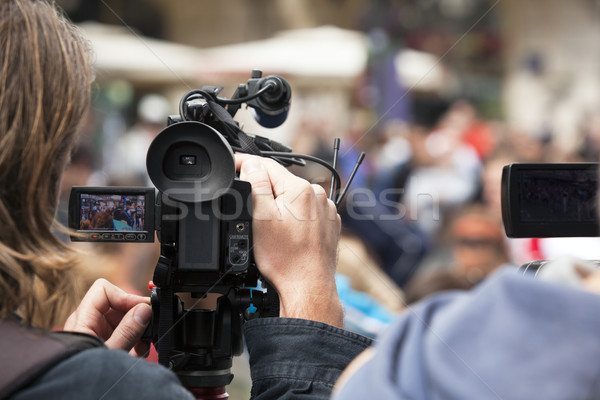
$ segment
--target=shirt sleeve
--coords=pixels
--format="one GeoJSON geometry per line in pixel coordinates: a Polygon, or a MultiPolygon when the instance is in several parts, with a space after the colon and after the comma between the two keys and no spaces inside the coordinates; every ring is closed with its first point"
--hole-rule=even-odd
{"type": "Polygon", "coordinates": [[[253,385],[252,390],[252,400],[271,399],[300,399],[305,400],[328,399],[336,381],[347,365],[360,353],[372,343],[370,339],[356,333],[318,322],[308,320],[287,318],[267,318],[248,321],[244,326],[244,332],[250,359],[250,367],[253,385]]]}
{"type": "Polygon", "coordinates": [[[17,400],[43,399],[47,400],[64,399],[96,400],[101,399],[170,399],[191,400],[195,398],[179,382],[178,378],[170,371],[160,365],[152,363],[140,358],[133,357],[124,351],[99,348],[84,351],[60,363],[43,376],[33,385],[17,393],[12,399],[17,400]]]}

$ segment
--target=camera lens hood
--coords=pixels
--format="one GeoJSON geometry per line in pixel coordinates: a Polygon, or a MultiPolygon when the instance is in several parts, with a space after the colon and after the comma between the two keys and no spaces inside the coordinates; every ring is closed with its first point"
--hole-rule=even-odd
{"type": "Polygon", "coordinates": [[[206,124],[194,121],[186,121],[173,124],[162,130],[153,141],[148,149],[146,163],[148,173],[151,180],[157,189],[173,200],[188,203],[196,203],[210,201],[220,197],[231,186],[235,176],[235,166],[233,150],[225,139],[217,130],[206,124]]]}

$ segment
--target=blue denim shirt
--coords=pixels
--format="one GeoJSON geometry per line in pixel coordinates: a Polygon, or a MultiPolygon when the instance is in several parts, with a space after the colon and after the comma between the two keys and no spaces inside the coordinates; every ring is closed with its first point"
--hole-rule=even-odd
{"type": "Polygon", "coordinates": [[[343,370],[356,356],[372,343],[371,339],[358,334],[325,324],[309,320],[278,318],[267,318],[248,321],[243,327],[250,358],[250,366],[253,385],[252,390],[252,399],[258,400],[271,399],[301,399],[305,400],[328,399],[335,383],[343,370]]]}

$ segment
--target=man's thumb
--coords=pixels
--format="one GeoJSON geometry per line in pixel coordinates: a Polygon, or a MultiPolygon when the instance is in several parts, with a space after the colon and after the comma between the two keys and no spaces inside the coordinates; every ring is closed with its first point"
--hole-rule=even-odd
{"type": "Polygon", "coordinates": [[[105,343],[107,347],[114,349],[121,349],[127,351],[129,351],[139,342],[142,335],[151,318],[152,310],[150,305],[142,303],[131,309],[123,318],[111,336],[105,343]]]}

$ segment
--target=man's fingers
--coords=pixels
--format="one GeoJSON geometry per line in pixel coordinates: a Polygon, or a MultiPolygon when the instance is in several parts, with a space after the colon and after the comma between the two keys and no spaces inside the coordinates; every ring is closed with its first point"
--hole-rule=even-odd
{"type": "Polygon", "coordinates": [[[240,170],[240,179],[250,182],[252,186],[252,193],[254,204],[254,216],[256,220],[269,220],[275,218],[281,218],[284,213],[290,213],[298,220],[308,219],[313,220],[318,217],[333,219],[337,218],[337,209],[332,201],[328,199],[327,193],[321,185],[311,184],[307,181],[290,173],[287,169],[274,160],[247,155],[243,156],[236,155],[236,164],[240,170]],[[315,209],[308,205],[315,201],[320,204],[315,209]],[[308,215],[304,213],[310,211],[308,215]]]}
{"type": "Polygon", "coordinates": [[[126,312],[139,303],[145,303],[149,304],[149,298],[128,293],[104,279],[97,279],[80,303],[86,308],[91,307],[103,314],[107,313],[111,309],[120,310],[118,311],[126,312]]]}
{"type": "Polygon", "coordinates": [[[243,153],[235,153],[234,157],[235,165],[235,169],[239,171],[243,162],[249,158],[254,157],[256,157],[249,154],[243,153]]]}
{"type": "Polygon", "coordinates": [[[105,342],[106,346],[112,349],[119,349],[129,351],[139,342],[142,335],[150,321],[152,313],[151,307],[147,304],[139,304],[128,312],[123,318],[110,337],[105,342]]]}
{"type": "Polygon", "coordinates": [[[255,157],[245,159],[241,166],[240,173],[240,179],[250,182],[252,188],[253,210],[253,215],[256,219],[263,220],[269,220],[279,214],[274,195],[270,178],[261,161],[255,157]]]}
{"type": "Polygon", "coordinates": [[[327,194],[325,190],[321,185],[317,184],[311,184],[312,187],[314,192],[317,197],[321,196],[325,196],[325,198],[327,198],[327,194]]]}
{"type": "Polygon", "coordinates": [[[252,186],[252,191],[261,195],[270,195],[273,199],[273,192],[271,182],[268,174],[261,161],[255,157],[245,159],[240,168],[240,179],[250,182],[252,186]]]}
{"type": "Polygon", "coordinates": [[[138,342],[134,347],[129,353],[131,355],[136,357],[140,357],[147,358],[149,354],[150,350],[150,343],[146,342],[138,342]]]}
{"type": "Polygon", "coordinates": [[[240,171],[240,179],[245,180],[252,181],[253,174],[259,169],[266,172],[260,175],[261,181],[266,179],[269,183],[270,193],[273,193],[274,197],[278,197],[297,187],[304,187],[307,183],[305,180],[291,173],[283,166],[277,162],[271,159],[248,155],[244,156],[236,155],[236,166],[239,165],[240,171]]]}
{"type": "Polygon", "coordinates": [[[113,330],[117,327],[126,314],[125,312],[119,311],[114,309],[110,309],[107,313],[104,314],[104,317],[109,325],[113,330]]]}

